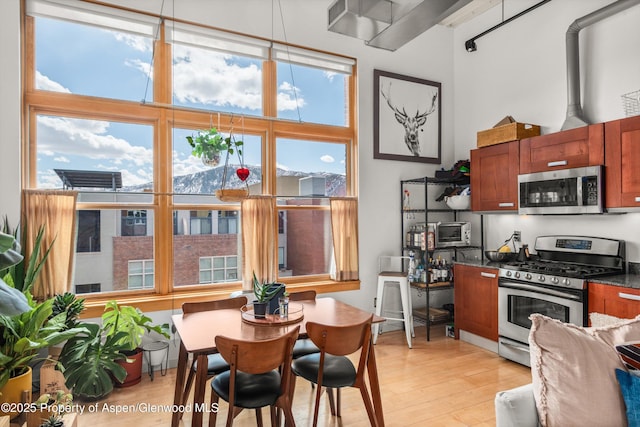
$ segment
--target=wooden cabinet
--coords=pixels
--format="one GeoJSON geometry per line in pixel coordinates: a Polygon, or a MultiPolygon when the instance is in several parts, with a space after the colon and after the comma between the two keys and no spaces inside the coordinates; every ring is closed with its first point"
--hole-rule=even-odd
{"type": "Polygon", "coordinates": [[[588,313],[595,312],[623,318],[633,318],[640,314],[640,289],[636,289],[590,282],[588,286],[588,313]]]}
{"type": "Polygon", "coordinates": [[[605,208],[630,207],[640,207],[640,116],[636,116],[625,119],[605,123],[605,148],[606,152],[605,171],[605,208]]]}
{"type": "Polygon", "coordinates": [[[592,125],[520,140],[520,158],[519,169],[521,174],[561,169],[600,165],[604,164],[604,123],[592,125]]]}
{"type": "Polygon", "coordinates": [[[471,150],[471,207],[473,211],[517,211],[518,203],[518,185],[517,181],[519,160],[519,141],[514,141],[471,150]]]}
{"type": "Polygon", "coordinates": [[[489,267],[478,267],[459,264],[454,264],[454,271],[455,284],[454,295],[455,325],[455,335],[459,338],[459,331],[463,330],[488,339],[497,342],[498,338],[498,269],[489,267]]]}

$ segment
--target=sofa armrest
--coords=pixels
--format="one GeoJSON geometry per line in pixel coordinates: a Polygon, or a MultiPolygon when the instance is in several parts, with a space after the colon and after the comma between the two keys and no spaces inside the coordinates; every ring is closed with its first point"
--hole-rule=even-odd
{"type": "Polygon", "coordinates": [[[518,387],[497,393],[495,399],[496,421],[496,427],[538,427],[539,421],[533,393],[532,384],[528,384],[518,387]]]}

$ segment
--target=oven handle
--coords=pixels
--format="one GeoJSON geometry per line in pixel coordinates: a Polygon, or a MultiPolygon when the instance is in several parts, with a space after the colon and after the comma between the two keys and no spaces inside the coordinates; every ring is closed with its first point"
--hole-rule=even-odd
{"type": "Polygon", "coordinates": [[[640,295],[636,295],[627,293],[619,292],[618,295],[620,298],[637,301],[640,301],[640,295]]]}
{"type": "Polygon", "coordinates": [[[502,340],[498,341],[503,345],[514,349],[522,352],[529,353],[529,348],[523,345],[516,344],[511,341],[507,341],[502,340]]]}
{"type": "Polygon", "coordinates": [[[541,293],[559,297],[562,298],[575,300],[580,302],[581,298],[579,296],[568,293],[547,288],[540,287],[521,283],[508,282],[508,284],[502,283],[499,282],[499,287],[505,287],[514,289],[518,289],[541,293]]]}

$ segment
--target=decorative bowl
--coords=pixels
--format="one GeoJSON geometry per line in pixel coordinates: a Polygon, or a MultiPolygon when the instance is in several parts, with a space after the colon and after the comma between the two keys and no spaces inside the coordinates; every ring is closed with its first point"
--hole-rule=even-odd
{"type": "Polygon", "coordinates": [[[470,208],[470,195],[457,195],[453,196],[445,196],[445,202],[450,209],[457,210],[465,210],[470,208]]]}

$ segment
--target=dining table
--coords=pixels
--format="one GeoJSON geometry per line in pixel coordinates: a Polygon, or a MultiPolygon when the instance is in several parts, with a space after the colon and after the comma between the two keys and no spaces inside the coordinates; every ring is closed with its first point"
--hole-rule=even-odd
{"type": "MultiPolygon", "coordinates": [[[[208,364],[207,355],[217,353],[215,337],[219,335],[242,340],[265,340],[279,336],[300,325],[300,338],[306,338],[306,323],[310,321],[333,326],[348,325],[364,321],[370,317],[371,313],[330,297],[324,297],[315,299],[291,302],[289,316],[281,321],[264,321],[251,318],[250,305],[239,309],[224,309],[172,315],[172,320],[180,339],[180,345],[176,378],[171,427],[179,427],[182,412],[192,410],[191,426],[201,426],[204,414],[212,409],[204,403],[208,364]],[[188,404],[182,401],[189,367],[189,356],[196,360],[195,386],[193,404],[188,404]]],[[[367,364],[367,373],[377,425],[383,427],[384,423],[381,395],[374,348],[371,344],[367,364]]],[[[373,323],[384,322],[384,318],[373,314],[373,323]]]]}

